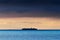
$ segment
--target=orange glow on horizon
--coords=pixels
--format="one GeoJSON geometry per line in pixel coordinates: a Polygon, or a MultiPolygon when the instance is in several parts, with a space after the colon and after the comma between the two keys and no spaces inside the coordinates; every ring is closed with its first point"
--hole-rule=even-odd
{"type": "Polygon", "coordinates": [[[15,29],[28,28],[32,28],[45,29],[60,29],[60,19],[50,18],[44,17],[46,18],[43,17],[39,18],[35,18],[31,17],[33,18],[29,17],[23,17],[19,18],[0,18],[0,29],[15,29]]]}

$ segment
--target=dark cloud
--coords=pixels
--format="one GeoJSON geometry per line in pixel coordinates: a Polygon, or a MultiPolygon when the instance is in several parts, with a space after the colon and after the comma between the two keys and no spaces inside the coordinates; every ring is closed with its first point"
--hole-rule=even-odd
{"type": "Polygon", "coordinates": [[[53,5],[51,4],[56,5],[60,5],[60,0],[0,0],[0,3],[3,4],[9,4],[7,5],[12,4],[10,5],[14,4],[19,5],[24,4],[22,5],[28,4],[30,5],[35,4],[33,5],[42,4],[48,4],[53,5]]]}
{"type": "Polygon", "coordinates": [[[60,18],[60,0],[0,0],[0,17],[55,17],[60,18]]]}

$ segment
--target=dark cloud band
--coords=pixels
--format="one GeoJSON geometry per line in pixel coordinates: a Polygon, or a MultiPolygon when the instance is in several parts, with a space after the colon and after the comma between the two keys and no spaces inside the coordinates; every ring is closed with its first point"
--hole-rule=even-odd
{"type": "Polygon", "coordinates": [[[54,1],[50,0],[49,1],[47,0],[48,1],[42,0],[38,1],[40,0],[8,0],[10,1],[6,0],[0,0],[0,17],[56,17],[60,18],[60,1],[58,0],[52,0],[54,1]]]}

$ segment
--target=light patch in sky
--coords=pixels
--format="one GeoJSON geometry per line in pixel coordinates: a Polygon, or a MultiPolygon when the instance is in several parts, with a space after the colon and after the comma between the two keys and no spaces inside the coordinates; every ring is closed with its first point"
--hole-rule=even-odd
{"type": "Polygon", "coordinates": [[[42,17],[38,17],[40,18],[34,17],[36,18],[32,17],[22,17],[18,18],[0,18],[0,29],[16,29],[27,28],[31,28],[44,29],[60,29],[60,19],[51,18],[45,17],[46,18],[42,17]]]}

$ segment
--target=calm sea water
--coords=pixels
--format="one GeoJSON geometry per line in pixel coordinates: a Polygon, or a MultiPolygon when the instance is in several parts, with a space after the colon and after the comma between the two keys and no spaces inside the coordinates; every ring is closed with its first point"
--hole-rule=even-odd
{"type": "Polygon", "coordinates": [[[30,31],[26,31],[28,30],[22,31],[23,30],[19,31],[0,31],[0,40],[60,40],[60,31],[38,31],[36,30],[32,31],[34,30],[30,31]]]}

